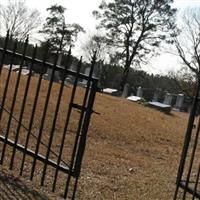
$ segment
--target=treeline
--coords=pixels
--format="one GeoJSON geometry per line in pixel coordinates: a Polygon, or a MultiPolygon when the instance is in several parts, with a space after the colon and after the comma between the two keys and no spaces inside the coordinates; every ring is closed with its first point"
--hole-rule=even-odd
{"type": "MultiPolygon", "coordinates": [[[[191,85],[195,86],[195,83],[191,84],[186,81],[182,80],[177,81],[175,78],[165,75],[158,75],[150,74],[142,70],[137,70],[130,68],[129,76],[128,77],[127,82],[129,85],[129,95],[136,95],[138,86],[144,87],[144,96],[147,100],[151,100],[153,96],[154,91],[157,89],[161,90],[164,93],[168,92],[176,94],[185,93],[183,88],[190,88],[190,94],[192,91],[191,85]]],[[[115,64],[103,64],[100,71],[99,80],[100,84],[99,85],[100,88],[112,88],[120,90],[120,82],[122,77],[123,71],[123,67],[115,64]]],[[[36,58],[43,60],[44,55],[46,50],[46,44],[42,42],[42,45],[37,48],[37,53],[36,58]]],[[[16,52],[23,54],[24,42],[18,41],[16,52]]],[[[34,45],[28,44],[26,52],[26,55],[31,57],[33,53],[34,45]]],[[[36,66],[33,70],[37,73],[45,73],[48,69],[43,69],[42,66],[36,66]]],[[[8,43],[7,48],[13,51],[13,49],[16,41],[11,38],[8,43]]],[[[49,52],[46,60],[52,63],[56,56],[49,52]]],[[[71,63],[76,66],[79,60],[76,56],[71,56],[71,63]]],[[[83,62],[81,71],[83,74],[86,68],[90,67],[90,63],[83,62]]],[[[63,54],[61,65],[66,66],[67,54],[63,54]]],[[[0,36],[0,47],[3,47],[5,43],[5,38],[0,36]]],[[[9,64],[11,59],[8,55],[4,60],[4,64],[9,64]]],[[[20,64],[20,62],[16,57],[13,64],[20,64]]],[[[29,66],[31,63],[24,63],[24,65],[29,66]]],[[[96,67],[99,67],[98,62],[96,67]]]]}
{"type": "MultiPolygon", "coordinates": [[[[166,93],[167,92],[173,93],[175,94],[184,93],[184,92],[181,86],[180,86],[175,79],[167,75],[149,74],[149,73],[142,70],[136,70],[132,68],[131,67],[127,81],[129,85],[129,93],[132,94],[136,95],[137,91],[137,88],[141,86],[145,91],[145,95],[147,99],[151,99],[155,90],[158,89],[166,93]]],[[[106,88],[108,87],[118,89],[120,88],[120,82],[123,70],[123,68],[119,66],[113,65],[104,65],[103,68],[103,72],[100,81],[103,87],[106,88]]],[[[191,87],[191,83],[184,82],[185,81],[183,80],[185,89],[189,84],[191,87]]]]}

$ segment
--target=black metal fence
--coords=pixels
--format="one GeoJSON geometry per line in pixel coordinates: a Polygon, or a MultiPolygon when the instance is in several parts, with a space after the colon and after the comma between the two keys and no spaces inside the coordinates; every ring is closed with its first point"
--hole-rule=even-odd
{"type": "Polygon", "coordinates": [[[193,101],[193,105],[191,111],[188,123],[187,131],[186,131],[184,143],[180,162],[178,172],[176,184],[176,188],[173,200],[180,199],[200,199],[200,186],[199,182],[200,168],[200,147],[199,143],[200,121],[200,117],[198,116],[197,116],[199,108],[200,98],[200,81],[198,80],[195,97],[193,101]]]}
{"type": "Polygon", "coordinates": [[[81,165],[86,144],[86,139],[96,93],[98,80],[92,77],[95,63],[95,54],[91,64],[91,68],[88,76],[80,73],[82,62],[80,58],[76,71],[70,70],[71,49],[68,53],[65,68],[57,65],[59,54],[58,52],[53,64],[47,62],[48,44],[43,56],[43,60],[36,59],[37,55],[37,45],[33,50],[31,58],[26,55],[28,43],[28,39],[25,41],[22,54],[17,53],[18,41],[13,41],[12,45],[12,49],[8,49],[8,44],[10,41],[10,37],[8,33],[5,40],[4,47],[0,48],[0,130],[0,164],[8,166],[10,170],[14,169],[19,171],[20,175],[29,175],[31,180],[33,179],[40,180],[41,185],[47,184],[52,186],[52,191],[55,191],[56,187],[64,189],[64,198],[74,198],[81,169],[81,165]],[[43,73],[34,73],[33,68],[38,65],[45,69],[43,73]],[[54,82],[54,77],[57,72],[61,77],[58,82],[54,82]],[[74,77],[72,83],[66,82],[66,76],[74,77]],[[51,72],[48,74],[49,80],[43,80],[45,71],[51,72]],[[78,87],[80,80],[85,80],[85,87],[78,87]],[[4,65],[5,58],[10,60],[10,65],[4,65]],[[28,71],[24,69],[25,63],[29,63],[28,71]],[[20,60],[20,64],[16,68],[15,60],[20,60]]]}

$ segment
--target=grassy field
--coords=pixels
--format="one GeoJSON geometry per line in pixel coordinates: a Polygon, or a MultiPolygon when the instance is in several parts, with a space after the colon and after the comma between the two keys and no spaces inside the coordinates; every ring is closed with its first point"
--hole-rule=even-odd
{"type": "MultiPolygon", "coordinates": [[[[100,114],[93,114],[88,135],[88,139],[78,188],[77,199],[92,200],[110,199],[117,200],[168,200],[172,198],[175,187],[175,182],[184,134],[187,123],[188,114],[173,112],[170,116],[145,106],[122,99],[99,93],[96,98],[94,110],[100,114]]],[[[38,182],[40,170],[38,166],[36,175],[33,182],[28,181],[29,167],[27,166],[23,177],[19,176],[17,172],[18,161],[16,160],[14,171],[9,171],[6,166],[1,167],[0,188],[1,193],[7,195],[4,191],[6,187],[11,194],[16,191],[26,196],[18,199],[60,199],[60,191],[54,194],[50,192],[48,186],[51,176],[49,172],[44,188],[40,188],[38,182]]],[[[61,114],[66,111],[67,95],[71,88],[66,87],[63,95],[66,99],[62,101],[60,114],[58,119],[57,132],[62,129],[64,120],[61,114]]],[[[34,96],[34,90],[36,85],[37,77],[33,77],[31,84],[31,88],[28,101],[31,101],[34,96]]],[[[43,81],[42,92],[40,98],[40,102],[44,101],[45,96],[47,89],[47,81],[43,81]]],[[[7,72],[5,69],[0,79],[0,91],[2,96],[3,87],[7,72]]],[[[55,102],[56,94],[51,98],[48,115],[50,118],[55,102]]],[[[25,110],[25,115],[23,123],[26,125],[31,106],[28,102],[25,110]]],[[[49,126],[51,119],[47,118],[48,123],[45,126],[45,133],[43,137],[44,142],[48,138],[49,126]]],[[[75,126],[79,114],[75,112],[71,123],[71,127],[75,126]]],[[[40,119],[39,116],[33,125],[36,133],[40,119]]],[[[83,94],[83,89],[79,88],[77,102],[83,94]]],[[[56,136],[53,147],[56,151],[56,143],[61,138],[56,136]]],[[[55,94],[60,84],[54,84],[53,93],[55,94]]],[[[1,126],[4,130],[4,124],[6,124],[6,116],[4,116],[1,126]]],[[[26,78],[23,77],[20,84],[23,89],[26,78]]],[[[12,97],[13,87],[10,87],[8,96],[12,97]]],[[[13,73],[11,79],[14,83],[17,74],[13,73]]],[[[40,105],[37,109],[38,115],[42,115],[40,105]]],[[[22,98],[21,89],[19,89],[18,99],[22,98]]],[[[34,147],[35,143],[33,138],[30,147],[34,147]]],[[[15,107],[15,114],[20,109],[15,107]]],[[[11,155],[8,148],[7,156],[11,155]]],[[[8,109],[10,104],[6,102],[8,109]]],[[[20,142],[23,142],[23,134],[20,142]]],[[[61,175],[59,179],[65,179],[61,175]]],[[[44,151],[41,146],[40,152],[44,151]]],[[[14,130],[11,136],[14,136],[14,130]]]]}

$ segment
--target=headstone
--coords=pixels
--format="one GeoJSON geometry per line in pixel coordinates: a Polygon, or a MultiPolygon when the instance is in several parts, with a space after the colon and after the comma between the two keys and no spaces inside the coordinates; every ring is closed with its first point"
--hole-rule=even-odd
{"type": "Polygon", "coordinates": [[[12,65],[12,71],[18,71],[20,67],[20,65],[12,65]]]}
{"type": "MultiPolygon", "coordinates": [[[[22,69],[21,74],[25,76],[28,75],[29,75],[30,71],[31,70],[26,69],[22,69]]],[[[18,73],[20,71],[15,72],[18,73]]]]}
{"type": "Polygon", "coordinates": [[[90,67],[88,67],[87,69],[86,67],[84,74],[87,76],[89,76],[90,71],[90,67]]]}
{"type": "Polygon", "coordinates": [[[103,61],[101,60],[95,64],[94,72],[93,76],[96,78],[100,79],[102,74],[103,68],[103,61]]]}
{"type": "MultiPolygon", "coordinates": [[[[88,82],[86,79],[84,79],[80,82],[78,83],[82,86],[86,86],[88,82]]],[[[89,66],[88,68],[85,69],[84,75],[89,76],[90,70],[89,66]]]]}
{"type": "Polygon", "coordinates": [[[176,100],[176,102],[175,107],[179,109],[182,108],[184,100],[184,94],[178,94],[176,100]]]}
{"type": "Polygon", "coordinates": [[[137,96],[129,96],[127,99],[131,101],[137,102],[138,101],[142,100],[142,98],[137,96]]]}
{"type": "Polygon", "coordinates": [[[169,105],[164,104],[159,102],[149,102],[148,105],[149,106],[151,107],[159,110],[166,113],[167,114],[169,114],[171,110],[171,106],[169,105]]]}
{"type": "MultiPolygon", "coordinates": [[[[46,80],[50,80],[52,75],[52,70],[53,69],[49,68],[48,67],[47,72],[48,73],[44,74],[43,78],[46,80]]],[[[59,73],[60,72],[56,71],[54,73],[53,81],[55,82],[59,82],[60,78],[59,73]]],[[[57,66],[60,66],[61,64],[62,57],[62,53],[59,53],[58,59],[57,62],[57,66]]]]}
{"type": "Polygon", "coordinates": [[[70,70],[73,71],[75,71],[76,73],[77,69],[77,65],[73,63],[70,65],[70,70]]]}
{"type": "Polygon", "coordinates": [[[143,90],[141,86],[137,88],[137,95],[138,97],[142,97],[143,93],[143,90]]]}
{"type": "Polygon", "coordinates": [[[163,103],[169,105],[171,105],[172,99],[173,96],[169,93],[166,93],[165,98],[163,103]]]}
{"type": "Polygon", "coordinates": [[[159,90],[156,89],[154,92],[153,98],[152,102],[158,102],[159,94],[159,90]]]}
{"type": "MultiPolygon", "coordinates": [[[[74,83],[75,77],[71,75],[68,75],[66,79],[65,78],[67,84],[69,81],[70,83],[74,83]]],[[[72,71],[77,72],[77,65],[76,65],[72,63],[73,64],[71,64],[69,69],[72,71]]]]}
{"type": "Polygon", "coordinates": [[[130,84],[126,83],[123,90],[122,96],[123,98],[127,98],[128,96],[129,89],[129,85],[130,84]]]}
{"type": "Polygon", "coordinates": [[[58,56],[57,65],[60,66],[61,66],[61,63],[63,54],[60,52],[58,56]]]}
{"type": "Polygon", "coordinates": [[[112,94],[113,92],[117,92],[117,89],[107,88],[103,89],[104,94],[105,93],[112,94]]]}

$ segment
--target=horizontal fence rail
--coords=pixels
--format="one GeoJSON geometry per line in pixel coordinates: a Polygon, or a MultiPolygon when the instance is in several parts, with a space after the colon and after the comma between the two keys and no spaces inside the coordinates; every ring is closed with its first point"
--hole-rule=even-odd
{"type": "Polygon", "coordinates": [[[13,40],[8,33],[5,39],[4,46],[0,48],[0,144],[0,164],[7,166],[11,170],[18,170],[20,175],[30,176],[30,180],[34,179],[39,180],[40,185],[51,185],[52,191],[63,188],[64,192],[64,198],[70,198],[74,199],[80,174],[82,162],[86,144],[88,130],[89,126],[97,89],[98,80],[92,76],[94,70],[96,55],[94,55],[91,63],[89,75],[80,73],[82,65],[82,57],[76,65],[76,70],[70,70],[71,58],[71,49],[67,52],[65,67],[59,65],[60,50],[53,54],[49,50],[49,43],[45,47],[42,60],[37,59],[38,49],[36,45],[32,50],[32,56],[27,56],[27,50],[29,47],[28,39],[23,43],[13,40]],[[84,79],[84,87],[79,85],[84,79]],[[34,70],[39,66],[40,68],[39,72],[34,70]],[[22,53],[18,53],[19,46],[22,53]],[[48,61],[53,58],[53,63],[48,61]]]}

